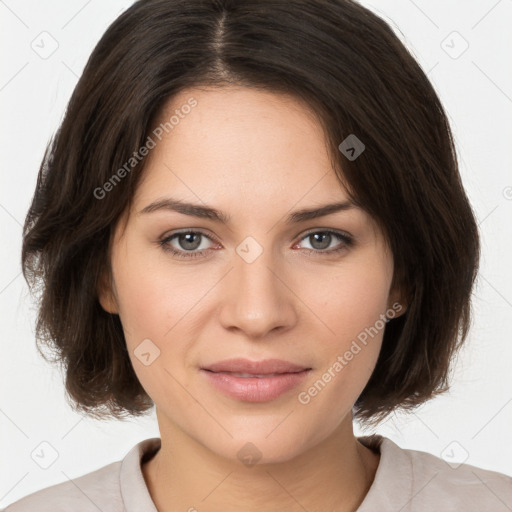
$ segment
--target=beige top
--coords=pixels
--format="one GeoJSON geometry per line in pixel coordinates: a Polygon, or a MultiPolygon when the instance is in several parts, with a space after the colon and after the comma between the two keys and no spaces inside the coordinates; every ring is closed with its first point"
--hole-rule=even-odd
{"type": "MultiPolygon", "coordinates": [[[[443,460],[425,452],[403,449],[387,438],[377,435],[357,438],[366,446],[380,452],[381,456],[375,478],[363,502],[356,512],[447,512],[451,511],[466,512],[510,512],[512,508],[512,477],[464,464],[454,468],[443,460]]],[[[121,461],[115,462],[77,478],[39,490],[6,507],[5,512],[157,512],[146,485],[140,465],[152,457],[160,447],[160,437],[144,440],[133,447],[121,461]]]]}

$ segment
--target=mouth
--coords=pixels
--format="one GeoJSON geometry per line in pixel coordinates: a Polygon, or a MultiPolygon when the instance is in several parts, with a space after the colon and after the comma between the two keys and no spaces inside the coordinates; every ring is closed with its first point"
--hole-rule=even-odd
{"type": "MultiPolygon", "coordinates": [[[[235,372],[211,372],[214,373],[220,373],[233,376],[233,377],[248,378],[265,378],[274,377],[287,374],[290,373],[300,373],[300,371],[296,371],[298,372],[286,372],[280,373],[258,374],[247,373],[235,372]]],[[[209,371],[211,370],[207,370],[205,371],[209,371]]]]}
{"type": "Polygon", "coordinates": [[[303,381],[313,368],[282,360],[274,359],[269,359],[262,361],[253,361],[238,358],[219,362],[201,368],[201,372],[215,389],[234,399],[247,402],[266,402],[274,400],[295,388],[303,381]]]}
{"type": "Polygon", "coordinates": [[[243,377],[247,376],[251,376],[255,377],[260,376],[269,376],[287,373],[295,373],[311,369],[311,367],[280,359],[269,359],[258,361],[253,361],[243,358],[234,358],[217,362],[201,368],[201,369],[216,373],[227,373],[238,374],[243,377]]]}

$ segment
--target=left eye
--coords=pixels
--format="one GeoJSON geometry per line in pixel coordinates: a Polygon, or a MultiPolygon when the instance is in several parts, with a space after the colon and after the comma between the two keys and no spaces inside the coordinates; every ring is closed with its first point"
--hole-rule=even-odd
{"type": "Polygon", "coordinates": [[[330,245],[333,240],[333,238],[337,238],[343,242],[342,246],[347,246],[351,244],[351,239],[347,235],[343,235],[339,233],[331,231],[316,231],[318,232],[313,232],[306,235],[300,241],[307,240],[312,240],[314,244],[318,244],[318,246],[311,249],[315,252],[333,252],[341,249],[337,248],[332,250],[325,251],[330,245]]]}
{"type": "MultiPolygon", "coordinates": [[[[210,236],[198,231],[186,231],[173,234],[163,239],[159,243],[164,251],[169,252],[178,257],[185,258],[200,257],[210,248],[206,247],[201,247],[203,238],[211,241],[210,236]],[[174,246],[170,243],[176,239],[180,247],[174,246]]],[[[353,241],[351,237],[345,234],[327,230],[325,231],[317,231],[311,232],[303,236],[299,242],[310,239],[313,247],[304,249],[309,253],[313,253],[321,255],[334,253],[342,250],[352,245],[353,241]],[[335,238],[341,241],[338,247],[328,249],[335,238]]]]}

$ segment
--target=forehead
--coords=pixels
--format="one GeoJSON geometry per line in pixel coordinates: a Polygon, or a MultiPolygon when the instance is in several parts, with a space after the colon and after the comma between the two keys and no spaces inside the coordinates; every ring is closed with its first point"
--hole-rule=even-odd
{"type": "Polygon", "coordinates": [[[298,201],[305,195],[320,195],[322,200],[347,198],[334,172],[321,124],[309,106],[301,100],[287,95],[243,87],[195,88],[183,91],[165,104],[151,131],[155,146],[149,153],[144,174],[136,194],[135,203],[147,202],[155,193],[163,190],[193,194],[202,199],[216,202],[234,195],[258,197],[265,202],[287,199],[298,201]]]}

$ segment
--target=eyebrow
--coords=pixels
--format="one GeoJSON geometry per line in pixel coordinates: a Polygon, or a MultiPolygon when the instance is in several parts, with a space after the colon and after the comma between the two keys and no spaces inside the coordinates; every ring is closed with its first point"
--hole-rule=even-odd
{"type": "MultiPolygon", "coordinates": [[[[214,208],[191,203],[171,198],[164,198],[151,203],[139,211],[137,215],[152,213],[158,211],[174,211],[182,214],[196,217],[209,219],[224,224],[228,224],[232,218],[228,214],[214,208]]],[[[353,201],[336,202],[319,207],[302,209],[294,212],[289,215],[286,220],[286,224],[293,224],[329,215],[341,211],[357,208],[357,205],[353,201]]]]}

